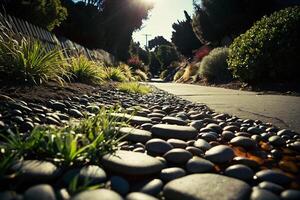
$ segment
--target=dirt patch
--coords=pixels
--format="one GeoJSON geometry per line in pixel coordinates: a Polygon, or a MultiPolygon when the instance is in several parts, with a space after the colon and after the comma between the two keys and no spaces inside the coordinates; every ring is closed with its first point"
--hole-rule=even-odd
{"type": "Polygon", "coordinates": [[[49,82],[49,83],[37,86],[8,85],[4,85],[0,86],[0,94],[3,95],[22,100],[27,101],[39,103],[44,103],[52,99],[61,100],[59,99],[64,99],[75,96],[80,96],[85,94],[90,95],[102,89],[108,88],[110,84],[101,86],[95,86],[79,83],[66,83],[63,85],[53,82],[49,82]]]}

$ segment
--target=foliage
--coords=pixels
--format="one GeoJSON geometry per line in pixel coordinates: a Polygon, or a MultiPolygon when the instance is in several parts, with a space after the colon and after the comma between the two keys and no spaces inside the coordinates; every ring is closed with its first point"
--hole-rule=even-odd
{"type": "Polygon", "coordinates": [[[136,69],[134,73],[138,78],[138,80],[143,81],[147,81],[148,79],[148,78],[147,74],[143,71],[139,69],[137,69],[137,71],[136,69]]]}
{"type": "Polygon", "coordinates": [[[160,78],[164,80],[168,75],[169,71],[170,70],[167,69],[163,70],[160,74],[160,78]]]}
{"type": "Polygon", "coordinates": [[[30,0],[32,1],[24,0],[15,0],[11,1],[7,1],[7,3],[4,3],[4,7],[8,13],[15,16],[26,20],[41,27],[43,27],[50,31],[59,26],[67,17],[67,9],[61,5],[61,1],[59,0],[30,0]]]}
{"type": "Polygon", "coordinates": [[[195,51],[194,56],[194,61],[196,62],[200,62],[204,57],[208,55],[211,50],[211,48],[206,45],[203,46],[199,49],[195,51]]]}
{"type": "Polygon", "coordinates": [[[25,159],[28,158],[36,157],[40,159],[47,159],[51,158],[54,159],[62,165],[67,166],[77,163],[86,162],[98,162],[102,155],[113,152],[116,148],[117,144],[124,136],[120,135],[118,127],[123,126],[127,126],[123,119],[112,116],[113,109],[109,110],[101,109],[96,116],[87,118],[76,124],[71,123],[65,127],[61,128],[55,127],[36,127],[31,133],[22,135],[16,133],[12,133],[8,136],[2,134],[0,135],[3,141],[0,145],[0,148],[4,149],[9,153],[13,153],[18,158],[24,157],[25,159]]]}
{"type": "Polygon", "coordinates": [[[119,83],[117,86],[117,88],[121,91],[125,92],[132,93],[147,94],[151,92],[152,90],[149,86],[143,85],[139,83],[135,82],[126,82],[122,83],[119,83]]]}
{"type": "Polygon", "coordinates": [[[191,57],[192,55],[193,50],[197,49],[203,45],[198,39],[193,31],[191,23],[192,21],[191,17],[190,17],[186,11],[184,11],[186,19],[183,21],[177,21],[179,22],[173,24],[172,26],[174,30],[172,33],[172,37],[171,39],[174,44],[179,52],[188,57],[191,57]]]}
{"type": "Polygon", "coordinates": [[[257,22],[244,34],[235,39],[233,43],[230,47],[229,57],[228,62],[229,66],[233,71],[234,76],[245,82],[253,83],[270,80],[277,81],[283,80],[298,79],[299,77],[299,71],[297,67],[300,61],[299,53],[300,49],[300,33],[299,29],[300,25],[300,6],[295,6],[274,13],[268,17],[266,16],[257,22]]]}
{"type": "Polygon", "coordinates": [[[189,64],[185,69],[182,77],[182,81],[185,82],[189,81],[192,77],[192,76],[196,75],[199,69],[199,66],[193,63],[191,64],[189,64]]]}
{"type": "Polygon", "coordinates": [[[165,68],[169,66],[173,61],[175,61],[179,60],[180,57],[178,52],[175,47],[166,45],[162,45],[158,47],[157,51],[156,56],[161,66],[161,68],[165,68]]]}
{"type": "Polygon", "coordinates": [[[137,58],[142,62],[139,66],[143,65],[142,64],[143,62],[146,65],[150,64],[149,63],[149,54],[148,49],[144,50],[144,49],[140,47],[140,43],[138,41],[137,43],[133,41],[131,41],[129,49],[129,53],[131,57],[130,59],[135,57],[139,57],[137,58]]]}
{"type": "Polygon", "coordinates": [[[185,70],[183,69],[179,69],[176,73],[173,78],[173,81],[177,81],[180,80],[180,79],[183,75],[185,70]]]}
{"type": "Polygon", "coordinates": [[[67,76],[66,64],[66,60],[63,58],[61,50],[55,49],[47,51],[43,45],[40,42],[26,38],[27,37],[16,38],[12,31],[11,27],[4,26],[0,21],[0,76],[1,80],[13,81],[19,83],[40,84],[52,80],[62,83],[63,81],[63,76],[67,76]]]}
{"type": "MultiPolygon", "coordinates": [[[[62,4],[67,7],[69,15],[66,21],[64,21],[60,27],[55,30],[55,32],[68,38],[82,45],[91,49],[104,49],[123,61],[127,60],[129,56],[128,50],[132,37],[132,33],[140,28],[144,19],[147,19],[149,10],[153,7],[153,3],[137,0],[103,0],[96,4],[90,3],[86,4],[82,1],[76,2],[69,0],[62,0],[62,4]]],[[[87,1],[91,3],[96,1],[87,1]]]]}
{"type": "Polygon", "coordinates": [[[150,73],[154,75],[158,75],[161,69],[160,63],[159,62],[156,56],[155,52],[149,52],[149,57],[150,61],[149,66],[150,73]]]}
{"type": "Polygon", "coordinates": [[[127,80],[131,78],[132,77],[126,77],[123,68],[119,66],[120,67],[105,67],[101,68],[100,76],[103,81],[111,81],[122,82],[127,80]]]}
{"type": "Polygon", "coordinates": [[[127,63],[131,68],[135,69],[139,69],[143,64],[143,63],[139,58],[139,57],[135,55],[135,56],[130,57],[127,62],[127,63]]]}
{"type": "Polygon", "coordinates": [[[126,77],[128,81],[132,81],[134,80],[133,73],[131,67],[130,67],[126,64],[120,64],[119,67],[123,72],[124,76],[126,77]]]}
{"type": "Polygon", "coordinates": [[[162,36],[156,36],[155,38],[149,41],[149,48],[150,50],[157,47],[162,45],[166,45],[171,46],[171,43],[162,36]]]}
{"type": "Polygon", "coordinates": [[[95,62],[88,60],[85,56],[81,55],[80,56],[72,58],[71,61],[69,68],[69,70],[71,74],[71,79],[72,79],[77,82],[88,83],[93,83],[95,84],[101,82],[100,71],[99,67],[100,68],[95,62]]]}
{"type": "Polygon", "coordinates": [[[210,82],[225,82],[231,80],[232,76],[228,69],[227,61],[226,60],[228,57],[228,48],[215,48],[208,55],[204,57],[200,64],[199,72],[200,76],[210,82]]]}
{"type": "Polygon", "coordinates": [[[194,31],[196,35],[200,40],[203,43],[211,42],[215,45],[220,44],[221,40],[226,36],[233,38],[240,33],[248,29],[254,21],[255,21],[265,14],[275,9],[275,6],[277,2],[276,0],[263,0],[265,1],[257,0],[202,0],[201,5],[195,2],[195,14],[192,22],[194,31]]]}

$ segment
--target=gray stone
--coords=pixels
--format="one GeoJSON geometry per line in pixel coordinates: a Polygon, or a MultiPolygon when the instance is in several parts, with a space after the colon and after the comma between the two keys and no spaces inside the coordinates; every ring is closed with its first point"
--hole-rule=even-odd
{"type": "Polygon", "coordinates": [[[281,185],[285,185],[290,183],[292,179],[288,176],[286,175],[281,171],[266,169],[264,170],[262,170],[256,173],[255,175],[259,181],[267,181],[281,185]]]}
{"type": "Polygon", "coordinates": [[[243,157],[234,157],[233,162],[235,164],[242,164],[247,166],[251,168],[254,168],[255,169],[259,167],[259,165],[256,161],[243,157]]]}
{"type": "Polygon", "coordinates": [[[232,161],[232,160],[234,157],[234,152],[229,146],[223,145],[218,145],[208,150],[205,154],[205,158],[215,163],[226,163],[232,161]]]}
{"type": "Polygon", "coordinates": [[[240,164],[236,164],[236,165],[229,166],[228,169],[227,167],[224,174],[231,177],[247,181],[252,179],[254,175],[254,174],[253,170],[245,165],[240,164]]]}
{"type": "Polygon", "coordinates": [[[111,182],[111,189],[117,192],[122,195],[126,195],[129,191],[130,186],[129,185],[128,181],[123,178],[119,176],[112,176],[110,180],[111,182]]]}
{"type": "Polygon", "coordinates": [[[228,126],[226,126],[222,129],[225,131],[236,132],[240,131],[240,128],[238,126],[230,125],[228,126]]]}
{"type": "Polygon", "coordinates": [[[170,138],[186,140],[194,139],[195,138],[197,134],[197,130],[194,128],[190,126],[181,126],[175,125],[161,124],[157,124],[152,127],[151,131],[153,135],[154,136],[162,138],[170,139],[170,138]]]}
{"type": "Polygon", "coordinates": [[[285,140],[280,137],[281,136],[276,135],[274,136],[272,136],[268,138],[269,143],[273,145],[273,146],[277,146],[280,147],[285,145],[285,140]]]}
{"type": "Polygon", "coordinates": [[[75,109],[71,109],[70,108],[69,113],[72,117],[78,118],[82,118],[83,116],[83,115],[79,110],[75,109]]]}
{"type": "Polygon", "coordinates": [[[165,153],[163,157],[169,162],[177,164],[185,164],[189,159],[193,157],[193,155],[188,151],[184,149],[176,148],[175,148],[165,153]]]}
{"type": "Polygon", "coordinates": [[[142,193],[138,192],[133,192],[131,193],[126,196],[126,200],[160,200],[156,198],[147,194],[142,193]]]}
{"type": "Polygon", "coordinates": [[[208,142],[203,139],[198,139],[194,142],[194,146],[204,151],[206,151],[210,149],[211,147],[211,146],[208,142]]]}
{"type": "Polygon", "coordinates": [[[160,176],[161,180],[165,181],[163,182],[168,182],[178,178],[180,178],[186,175],[185,169],[184,171],[182,168],[176,167],[172,167],[170,168],[166,168],[162,170],[160,176]]]}
{"type": "Polygon", "coordinates": [[[162,121],[165,123],[179,125],[187,125],[187,122],[181,119],[182,118],[175,117],[167,116],[163,118],[162,117],[162,121]]]}
{"type": "Polygon", "coordinates": [[[122,174],[129,175],[149,175],[159,173],[164,166],[162,162],[155,158],[145,154],[141,153],[132,152],[128,151],[119,150],[112,154],[108,154],[104,155],[102,159],[102,163],[105,169],[122,174]]]}
{"type": "Polygon", "coordinates": [[[203,139],[207,141],[207,142],[216,141],[218,137],[217,138],[217,133],[213,132],[203,132],[205,133],[200,133],[199,136],[203,139]]]}
{"type": "Polygon", "coordinates": [[[134,142],[138,142],[145,143],[152,138],[151,133],[151,132],[144,130],[142,130],[130,127],[123,127],[119,129],[122,134],[126,134],[128,135],[124,138],[127,140],[134,142]]]}
{"type": "Polygon", "coordinates": [[[251,194],[250,199],[251,200],[280,200],[280,198],[271,192],[268,191],[263,189],[255,188],[254,188],[251,194]]]}
{"type": "Polygon", "coordinates": [[[231,144],[235,146],[240,146],[246,148],[252,148],[256,147],[257,143],[256,145],[256,141],[250,138],[243,136],[238,136],[230,140],[230,144],[231,144]]]}
{"type": "Polygon", "coordinates": [[[107,179],[106,174],[104,170],[98,166],[94,165],[89,165],[82,168],[79,173],[79,178],[82,180],[86,180],[87,178],[91,184],[102,183],[107,179]]]}
{"type": "Polygon", "coordinates": [[[197,156],[202,157],[204,153],[202,150],[196,147],[189,146],[185,149],[190,152],[195,156],[197,156]]]}
{"type": "Polygon", "coordinates": [[[186,162],[186,168],[187,172],[192,173],[200,173],[211,172],[214,168],[214,164],[211,162],[202,158],[195,156],[192,159],[188,160],[187,164],[186,162]]]}
{"type": "Polygon", "coordinates": [[[59,174],[59,170],[55,165],[50,162],[45,161],[33,160],[24,160],[26,161],[16,163],[16,164],[12,166],[12,169],[17,172],[20,172],[19,176],[22,180],[27,181],[40,182],[52,180],[56,178],[59,174]]]}
{"type": "Polygon", "coordinates": [[[122,121],[128,121],[131,123],[129,124],[136,125],[141,125],[147,123],[152,123],[152,120],[151,119],[147,117],[135,116],[123,113],[111,113],[110,115],[114,117],[116,117],[117,120],[122,121]]]}
{"type": "Polygon", "coordinates": [[[60,102],[55,102],[51,105],[52,107],[52,108],[56,110],[63,111],[65,110],[66,106],[64,103],[60,102]]]}
{"type": "Polygon", "coordinates": [[[1,191],[0,194],[0,199],[3,200],[24,200],[24,198],[16,193],[16,191],[1,191]]]}
{"type": "Polygon", "coordinates": [[[235,137],[235,134],[233,132],[229,131],[223,131],[222,133],[222,137],[225,141],[229,141],[235,137]]]}
{"type": "Polygon", "coordinates": [[[215,133],[216,132],[220,134],[222,131],[222,127],[220,125],[212,123],[211,123],[209,124],[204,128],[212,129],[215,133]]]}
{"type": "Polygon", "coordinates": [[[147,151],[150,153],[156,154],[158,155],[162,155],[164,154],[173,148],[173,146],[165,141],[161,139],[157,138],[155,138],[150,140],[146,143],[146,145],[145,146],[147,151]]]}
{"type": "Polygon", "coordinates": [[[185,141],[177,139],[169,139],[166,141],[170,144],[175,148],[183,148],[183,149],[187,147],[187,143],[185,141]]]}
{"type": "Polygon", "coordinates": [[[123,198],[117,193],[111,190],[105,189],[98,189],[96,190],[90,190],[84,191],[78,194],[71,198],[71,200],[123,200],[123,198]]]}
{"type": "Polygon", "coordinates": [[[299,190],[289,189],[284,191],[283,191],[280,196],[282,200],[299,200],[300,198],[300,192],[299,190]]]}
{"type": "Polygon", "coordinates": [[[236,179],[220,175],[212,174],[194,174],[185,177],[174,180],[170,182],[164,187],[163,192],[167,200],[248,200],[251,190],[250,186],[244,182],[236,179]]]}
{"type": "Polygon", "coordinates": [[[267,190],[272,192],[276,194],[280,194],[284,189],[283,187],[277,184],[271,182],[265,181],[258,184],[259,188],[267,190]]]}
{"type": "Polygon", "coordinates": [[[151,195],[155,195],[159,194],[159,193],[161,190],[163,186],[163,184],[162,180],[158,179],[155,179],[148,181],[135,185],[135,187],[134,191],[136,191],[144,193],[151,195]]]}
{"type": "Polygon", "coordinates": [[[31,187],[25,191],[24,198],[24,200],[56,200],[56,198],[55,193],[53,189],[50,185],[46,184],[39,184],[41,185],[36,185],[31,187]]]}
{"type": "Polygon", "coordinates": [[[203,126],[203,124],[204,124],[202,120],[195,120],[196,121],[192,121],[190,124],[190,126],[194,127],[196,130],[200,130],[203,126]]]}
{"type": "Polygon", "coordinates": [[[100,110],[99,106],[95,105],[89,105],[91,106],[87,106],[86,109],[88,112],[92,113],[97,114],[100,110]]]}

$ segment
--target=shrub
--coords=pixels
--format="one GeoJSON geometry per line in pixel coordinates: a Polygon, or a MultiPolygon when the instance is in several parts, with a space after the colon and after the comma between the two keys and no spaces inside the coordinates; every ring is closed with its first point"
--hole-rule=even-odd
{"type": "Polygon", "coordinates": [[[101,69],[100,76],[103,81],[111,81],[122,82],[127,80],[126,75],[125,77],[124,70],[121,68],[123,67],[104,67],[101,69]]]}
{"type": "Polygon", "coordinates": [[[152,90],[149,86],[143,85],[139,83],[135,82],[126,82],[122,83],[119,83],[117,86],[117,88],[121,91],[125,92],[132,93],[147,94],[151,92],[152,90]]]}
{"type": "Polygon", "coordinates": [[[165,70],[160,73],[160,78],[164,80],[168,75],[169,71],[168,69],[165,70]]]}
{"type": "Polygon", "coordinates": [[[130,58],[129,58],[127,62],[127,63],[131,68],[136,69],[140,69],[138,68],[142,67],[143,63],[139,58],[138,56],[134,56],[130,58]]]}
{"type": "Polygon", "coordinates": [[[299,5],[294,7],[290,7],[274,13],[268,17],[266,16],[257,22],[245,33],[236,38],[230,47],[228,63],[233,72],[234,76],[239,78],[240,80],[251,83],[259,82],[269,80],[286,80],[299,78],[299,71],[298,67],[300,60],[299,54],[300,50],[300,33],[299,29],[300,25],[300,9],[299,5]]]}
{"type": "Polygon", "coordinates": [[[29,39],[23,36],[17,38],[13,33],[11,27],[4,26],[0,21],[0,76],[1,80],[13,81],[19,83],[40,84],[46,82],[50,80],[56,81],[61,83],[64,82],[63,77],[67,75],[66,65],[66,61],[63,57],[61,50],[55,49],[47,51],[43,45],[38,41],[29,39]]]}
{"type": "Polygon", "coordinates": [[[70,65],[69,70],[71,74],[71,79],[72,79],[77,82],[88,83],[98,83],[101,81],[99,65],[98,67],[97,64],[92,61],[88,60],[85,56],[81,55],[82,56],[72,58],[71,61],[70,65]]]}
{"type": "Polygon", "coordinates": [[[135,75],[138,76],[141,81],[147,81],[148,79],[148,77],[146,73],[139,69],[135,70],[135,75]]]}
{"type": "Polygon", "coordinates": [[[226,60],[228,57],[228,48],[215,48],[208,55],[204,57],[200,64],[199,72],[200,76],[206,79],[207,81],[212,82],[225,82],[230,80],[232,76],[229,70],[228,69],[227,61],[226,60]]]}
{"type": "Polygon", "coordinates": [[[125,76],[127,81],[134,81],[133,73],[132,72],[132,68],[126,64],[120,64],[119,67],[123,72],[123,73],[125,76]]]}
{"type": "Polygon", "coordinates": [[[209,47],[205,45],[203,46],[199,49],[195,51],[194,56],[194,61],[196,62],[200,62],[203,58],[204,57],[208,55],[211,50],[210,47],[209,47]]]}
{"type": "Polygon", "coordinates": [[[182,79],[184,82],[189,81],[192,77],[193,76],[197,74],[199,67],[199,66],[195,64],[191,64],[189,65],[185,68],[184,73],[182,77],[182,79]]]}
{"type": "Polygon", "coordinates": [[[184,69],[179,69],[174,76],[173,81],[176,81],[180,79],[184,73],[184,69]]]}
{"type": "Polygon", "coordinates": [[[157,51],[156,56],[162,68],[166,68],[167,67],[174,61],[180,60],[179,59],[179,54],[175,47],[166,45],[162,45],[160,46],[159,46],[157,51]]]}

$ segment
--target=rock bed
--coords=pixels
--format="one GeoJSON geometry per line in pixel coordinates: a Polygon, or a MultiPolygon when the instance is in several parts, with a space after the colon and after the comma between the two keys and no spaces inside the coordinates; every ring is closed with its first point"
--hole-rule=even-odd
{"type": "Polygon", "coordinates": [[[62,125],[74,118],[80,119],[84,115],[93,116],[102,107],[109,107],[119,104],[131,114],[134,105],[142,108],[133,117],[127,114],[114,113],[127,117],[130,121],[132,128],[121,128],[120,132],[128,135],[118,146],[118,150],[113,154],[104,155],[99,165],[90,165],[79,168],[61,169],[49,161],[29,160],[23,160],[13,166],[12,171],[22,171],[16,178],[7,184],[0,183],[0,200],[19,199],[47,199],[51,200],[60,199],[68,199],[81,200],[85,199],[102,200],[108,199],[113,200],[125,199],[130,200],[153,200],[157,199],[178,200],[194,200],[249,199],[253,200],[268,199],[282,199],[287,200],[300,199],[300,135],[290,130],[281,130],[269,124],[257,120],[245,119],[213,112],[207,106],[200,104],[194,104],[169,94],[157,90],[151,94],[143,96],[123,93],[116,90],[102,90],[97,94],[70,98],[63,100],[50,100],[47,104],[43,105],[11,99],[2,96],[0,103],[0,130],[4,132],[10,129],[14,131],[18,128],[22,132],[30,131],[36,126],[41,124],[56,125],[62,125]],[[101,185],[101,189],[85,190],[71,196],[67,187],[70,183],[71,178],[78,175],[80,181],[89,180],[90,185],[101,185]]]}

